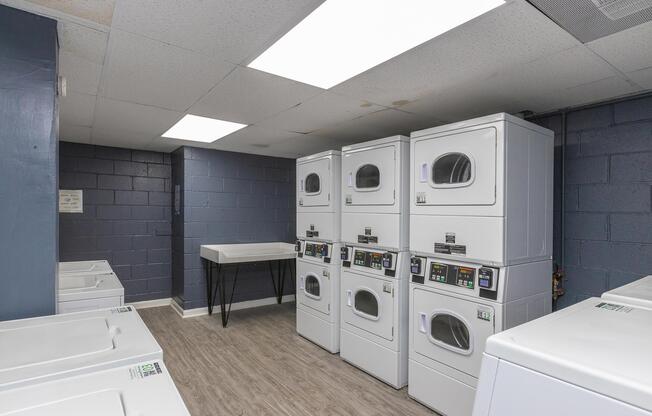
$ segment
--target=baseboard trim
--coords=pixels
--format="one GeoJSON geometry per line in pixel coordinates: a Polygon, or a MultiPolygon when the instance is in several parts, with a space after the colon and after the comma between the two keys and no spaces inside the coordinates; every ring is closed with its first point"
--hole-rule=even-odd
{"type": "MultiPolygon", "coordinates": [[[[277,303],[276,297],[270,297],[261,299],[238,302],[232,304],[231,311],[241,310],[263,306],[272,305],[277,303]]],[[[170,304],[173,310],[182,318],[190,318],[200,316],[208,315],[208,308],[206,307],[184,310],[173,298],[170,304]]],[[[284,295],[282,299],[282,303],[292,302],[296,299],[294,295],[284,295]]],[[[220,314],[220,310],[217,304],[213,310],[214,315],[220,314]]]]}
{"type": "Polygon", "coordinates": [[[169,306],[173,302],[171,298],[164,298],[160,299],[149,300],[136,302],[127,303],[131,305],[138,309],[143,309],[157,307],[165,306],[169,306]]]}

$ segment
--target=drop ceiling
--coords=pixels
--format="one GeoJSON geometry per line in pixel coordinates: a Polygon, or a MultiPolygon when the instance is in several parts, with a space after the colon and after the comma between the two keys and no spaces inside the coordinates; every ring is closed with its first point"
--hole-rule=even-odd
{"type": "MultiPolygon", "coordinates": [[[[504,5],[334,87],[326,90],[248,68],[247,64],[321,4],[322,0],[216,0],[212,1],[144,0],[67,1],[61,0],[0,0],[4,4],[54,18],[59,21],[60,73],[67,81],[67,96],[61,98],[60,140],[161,151],[168,151],[186,145],[286,157],[295,157],[360,141],[396,134],[494,112],[549,111],[652,90],[652,25],[650,21],[584,43],[525,0],[510,0],[504,5]],[[212,143],[192,143],[159,137],[187,113],[247,124],[243,129],[212,143]]],[[[389,27],[392,32],[400,33],[400,27],[389,27]]]]}

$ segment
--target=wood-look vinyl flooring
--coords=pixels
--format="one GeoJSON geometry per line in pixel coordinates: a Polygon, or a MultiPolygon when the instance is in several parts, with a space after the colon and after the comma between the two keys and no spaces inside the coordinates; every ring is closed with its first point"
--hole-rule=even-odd
{"type": "Polygon", "coordinates": [[[235,415],[358,415],[365,416],[396,415],[434,415],[430,410],[407,397],[407,388],[396,390],[343,361],[337,354],[331,354],[298,335],[295,329],[295,303],[288,303],[232,312],[228,328],[222,328],[219,315],[181,319],[170,307],[145,309],[138,311],[164,350],[164,360],[192,416],[235,415]]]}

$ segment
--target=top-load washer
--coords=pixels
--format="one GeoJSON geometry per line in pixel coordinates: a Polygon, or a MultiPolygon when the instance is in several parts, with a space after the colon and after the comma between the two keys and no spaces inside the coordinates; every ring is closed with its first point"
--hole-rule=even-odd
{"type": "Polygon", "coordinates": [[[61,379],[10,390],[0,391],[0,415],[41,416],[133,416],[190,416],[165,366],[160,359],[61,379]]]}
{"type": "Polygon", "coordinates": [[[59,274],[84,273],[82,274],[103,273],[108,273],[113,272],[112,268],[107,260],[92,260],[90,261],[84,261],[62,262],[59,263],[58,268],[59,274]]]}
{"type": "Polygon", "coordinates": [[[58,298],[58,313],[67,313],[101,309],[120,306],[124,305],[124,289],[116,274],[112,272],[105,273],[59,273],[58,298]]]}
{"type": "Polygon", "coordinates": [[[162,359],[163,353],[160,347],[132,305],[117,308],[0,322],[0,391],[62,378],[145,361],[162,359]]]}
{"type": "Polygon", "coordinates": [[[385,138],[342,147],[342,241],[351,244],[378,247],[399,251],[408,249],[409,209],[407,198],[409,183],[409,139],[403,135],[385,138]]]}
{"type": "Polygon", "coordinates": [[[652,275],[650,275],[625,285],[603,293],[601,297],[606,301],[613,302],[620,302],[645,308],[652,309],[652,275]]]}
{"type": "Polygon", "coordinates": [[[297,159],[297,238],[335,242],[340,241],[340,213],[341,151],[330,150],[321,153],[297,159]]]}
{"type": "Polygon", "coordinates": [[[422,254],[495,266],[501,266],[550,259],[552,252],[553,176],[554,157],[553,150],[554,132],[505,113],[487,116],[411,133],[411,170],[412,178],[410,186],[410,251],[422,254]]]}
{"type": "Polygon", "coordinates": [[[557,312],[493,336],[487,341],[473,413],[474,416],[547,416],[553,414],[576,415],[593,415],[652,416],[652,374],[649,355],[652,348],[652,333],[649,328],[652,317],[652,311],[623,304],[610,303],[598,298],[591,298],[557,312]]]}

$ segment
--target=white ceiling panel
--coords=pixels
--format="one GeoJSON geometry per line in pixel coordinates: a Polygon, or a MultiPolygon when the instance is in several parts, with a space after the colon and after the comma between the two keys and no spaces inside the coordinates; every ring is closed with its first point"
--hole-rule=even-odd
{"type": "Polygon", "coordinates": [[[132,103],[113,100],[98,96],[93,127],[94,127],[93,136],[95,139],[95,129],[102,131],[112,131],[118,129],[124,130],[151,138],[159,136],[182,118],[183,113],[160,108],[132,103]]]}
{"type": "Polygon", "coordinates": [[[633,72],[645,68],[652,67],[652,21],[632,28],[594,41],[586,45],[623,72],[633,72]]]}
{"type": "Polygon", "coordinates": [[[200,98],[236,67],[224,61],[207,57],[191,51],[157,41],[113,29],[110,36],[108,53],[104,71],[104,78],[100,90],[102,95],[110,98],[166,108],[179,111],[184,111],[200,98]]]}
{"type": "Polygon", "coordinates": [[[308,133],[367,114],[383,109],[383,107],[364,101],[339,95],[329,92],[325,92],[299,105],[257,124],[258,126],[267,128],[304,133],[308,133]]]}
{"type": "Polygon", "coordinates": [[[280,0],[270,1],[248,0],[191,0],[187,1],[171,0],[118,0],[113,21],[113,27],[213,56],[236,63],[240,63],[258,54],[317,7],[324,0],[280,0]]]}
{"type": "Polygon", "coordinates": [[[295,158],[305,156],[332,149],[339,150],[343,145],[351,143],[350,141],[333,139],[322,137],[314,134],[310,134],[285,140],[274,145],[273,148],[274,152],[277,152],[284,157],[295,158]]]}
{"type": "Polygon", "coordinates": [[[110,26],[113,14],[115,4],[115,0],[18,0],[17,3],[27,3],[26,9],[35,11],[46,10],[50,10],[56,16],[69,16],[82,21],[86,21],[104,26],[110,26]]]}
{"type": "Polygon", "coordinates": [[[59,139],[62,141],[66,141],[80,143],[91,143],[91,127],[83,126],[78,126],[67,124],[62,122],[59,127],[59,139]]]}
{"type": "Polygon", "coordinates": [[[650,68],[645,68],[637,71],[631,72],[627,74],[628,78],[635,82],[640,86],[645,89],[652,89],[652,67],[648,67],[650,68]]]}
{"type": "Polygon", "coordinates": [[[562,103],[566,106],[574,106],[593,103],[613,98],[629,95],[641,91],[640,87],[632,85],[620,76],[612,76],[612,77],[567,89],[557,93],[560,104],[556,108],[561,107],[562,103]]]}
{"type": "Polygon", "coordinates": [[[226,145],[244,145],[258,147],[262,147],[266,145],[270,145],[289,139],[303,136],[302,134],[267,128],[263,128],[255,126],[249,126],[231,134],[213,143],[214,147],[223,147],[226,145]]]}
{"type": "Polygon", "coordinates": [[[253,124],[298,104],[323,92],[321,89],[246,67],[238,67],[199,101],[190,108],[189,112],[192,114],[215,118],[247,124],[253,124]]]}
{"type": "Polygon", "coordinates": [[[101,65],[78,57],[66,51],[62,50],[59,54],[59,75],[65,77],[67,82],[67,90],[82,93],[96,95],[98,91],[102,69],[101,65]]]}
{"type": "Polygon", "coordinates": [[[527,62],[579,45],[578,41],[526,2],[521,0],[515,0],[495,9],[424,44],[335,87],[331,91],[388,106],[396,105],[415,100],[429,92],[445,90],[468,81],[487,78],[500,69],[527,62]]]}
{"type": "Polygon", "coordinates": [[[59,25],[59,30],[60,50],[70,53],[78,58],[86,60],[99,65],[103,65],[108,39],[108,33],[67,21],[61,21],[59,25]]]}
{"type": "Polygon", "coordinates": [[[69,124],[79,126],[87,126],[89,127],[93,125],[94,109],[95,108],[96,96],[92,95],[69,91],[65,97],[61,97],[60,102],[60,112],[59,116],[62,124],[69,124]]]}

